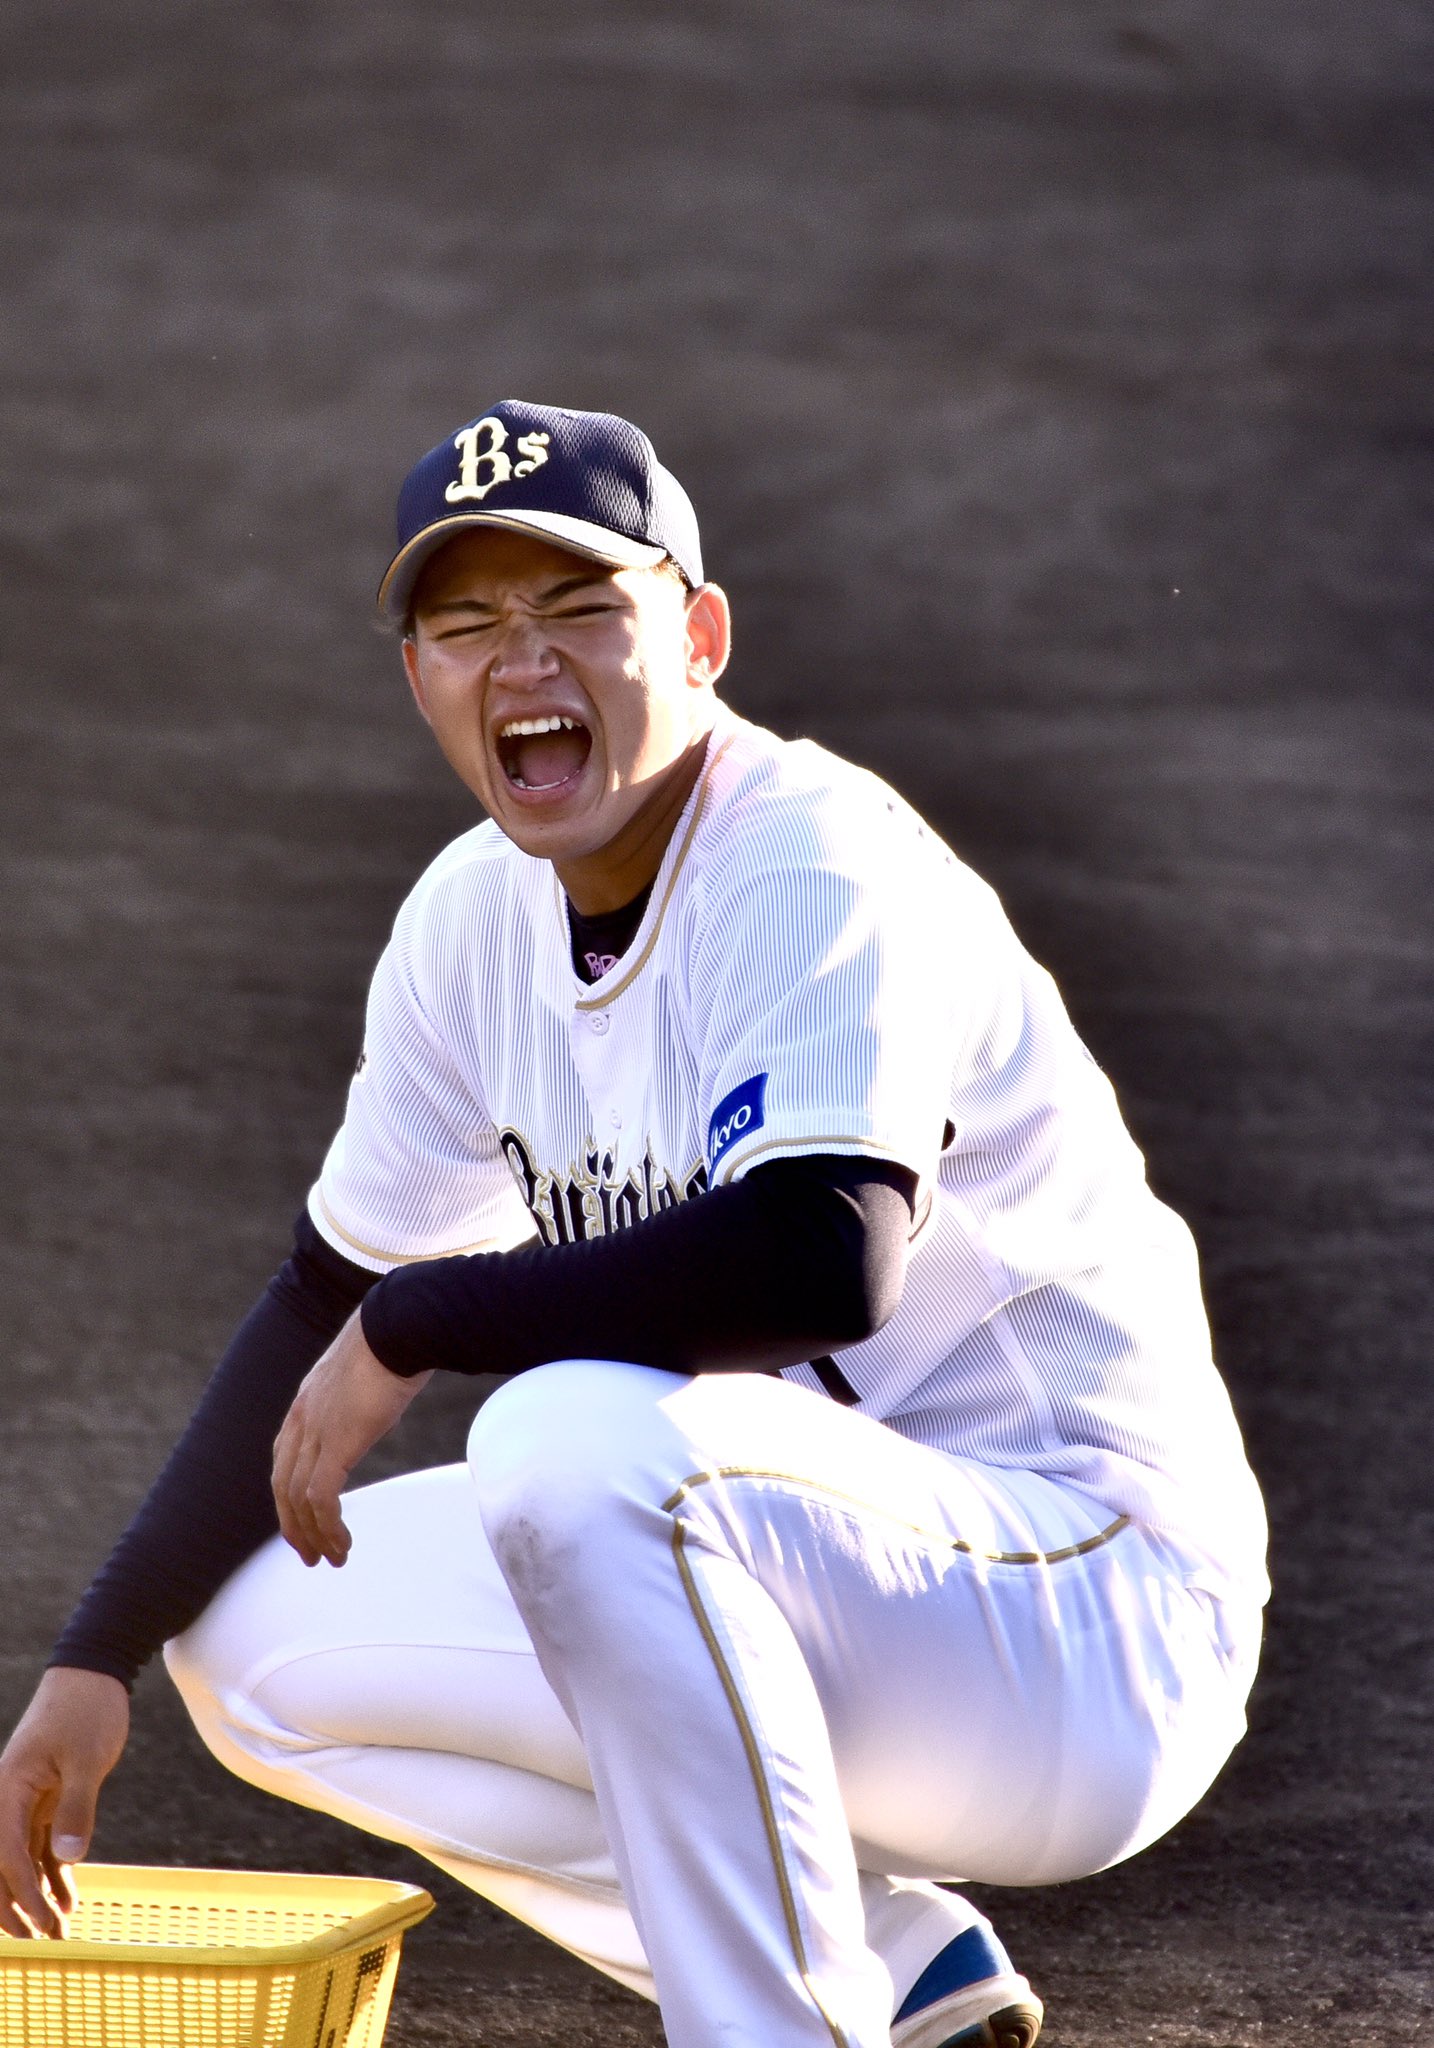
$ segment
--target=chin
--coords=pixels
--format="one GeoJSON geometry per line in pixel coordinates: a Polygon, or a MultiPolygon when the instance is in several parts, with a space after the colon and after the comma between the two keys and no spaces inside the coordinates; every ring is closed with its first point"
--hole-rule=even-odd
{"type": "Polygon", "coordinates": [[[519,806],[504,804],[489,812],[504,834],[529,855],[557,862],[582,857],[592,849],[593,834],[590,829],[585,831],[574,820],[555,817],[545,818],[519,806]]]}

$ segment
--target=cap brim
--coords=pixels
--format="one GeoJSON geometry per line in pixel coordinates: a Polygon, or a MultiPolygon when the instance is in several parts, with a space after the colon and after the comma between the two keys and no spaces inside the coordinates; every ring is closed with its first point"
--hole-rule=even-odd
{"type": "Polygon", "coordinates": [[[667,558],[664,548],[631,539],[570,515],[537,511],[515,513],[497,511],[461,514],[438,521],[413,536],[392,560],[377,592],[377,607],[387,618],[402,621],[422,568],[437,550],[463,529],[490,527],[528,534],[611,568],[650,568],[667,558]]]}

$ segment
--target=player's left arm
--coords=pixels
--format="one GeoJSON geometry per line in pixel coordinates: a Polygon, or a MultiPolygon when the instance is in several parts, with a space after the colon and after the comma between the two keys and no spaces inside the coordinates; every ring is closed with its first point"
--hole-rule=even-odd
{"type": "MultiPolygon", "coordinates": [[[[741,1183],[675,1206],[615,1234],[556,1247],[544,1245],[405,1265],[372,1285],[361,1308],[305,1382],[279,1437],[273,1485],[282,1531],[305,1562],[343,1563],[350,1548],[338,1498],[347,1473],[436,1366],[465,1373],[512,1373],[571,1355],[608,1357],[667,1370],[773,1372],[859,1344],[895,1310],[903,1284],[916,1178],[888,1162],[815,1156],[778,1161],[750,1172],[741,1183]]],[[[824,1375],[830,1392],[844,1386],[834,1365],[824,1375]]]]}

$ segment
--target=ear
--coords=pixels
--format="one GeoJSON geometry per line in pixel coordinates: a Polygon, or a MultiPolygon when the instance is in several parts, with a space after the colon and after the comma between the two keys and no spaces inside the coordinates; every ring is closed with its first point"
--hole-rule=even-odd
{"type": "Polygon", "coordinates": [[[406,637],[402,643],[402,652],[406,675],[419,712],[427,724],[432,724],[416,641],[413,637],[406,637]]]}
{"type": "Polygon", "coordinates": [[[718,680],[728,664],[731,650],[731,614],[726,593],[716,583],[705,583],[690,593],[686,601],[687,679],[696,687],[710,686],[718,680]]]}

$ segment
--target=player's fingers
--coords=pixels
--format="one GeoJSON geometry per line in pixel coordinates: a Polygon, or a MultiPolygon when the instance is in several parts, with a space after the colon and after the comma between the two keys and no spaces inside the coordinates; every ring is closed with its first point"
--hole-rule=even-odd
{"type": "Polygon", "coordinates": [[[17,1809],[14,1799],[7,1799],[0,1821],[0,1931],[17,1938],[31,1938],[37,1934],[56,1935],[63,1933],[63,1924],[41,1887],[41,1867],[31,1847],[30,1812],[17,1809]]]}
{"type": "Polygon", "coordinates": [[[16,1863],[0,1863],[0,1930],[13,1937],[25,1939],[37,1936],[60,1936],[65,1930],[59,1914],[46,1898],[33,1863],[26,1858],[16,1863]]]}
{"type": "Polygon", "coordinates": [[[33,1939],[38,1934],[51,1932],[48,1928],[38,1926],[22,1909],[10,1894],[10,1880],[0,1871],[0,1912],[0,1932],[12,1938],[33,1939]]]}
{"type": "Polygon", "coordinates": [[[346,1560],[351,1544],[351,1538],[342,1517],[340,1502],[340,1491],[347,1474],[335,1461],[321,1456],[311,1469],[305,1490],[306,1526],[321,1553],[332,1565],[339,1566],[346,1560]]]}
{"type": "MultiPolygon", "coordinates": [[[[56,1825],[38,1812],[32,1824],[30,1848],[31,1859],[47,1900],[55,1909],[59,1923],[55,1931],[62,1935],[67,1931],[67,1919],[75,1904],[75,1892],[66,1867],[55,1852],[52,1839],[56,1825]]],[[[80,1852],[77,1848],[67,1857],[70,1862],[80,1860],[80,1852]]]]}
{"type": "Polygon", "coordinates": [[[291,1445],[282,1451],[277,1445],[272,1483],[281,1535],[307,1566],[318,1564],[321,1553],[309,1528],[306,1497],[307,1463],[291,1445]]]}
{"type": "Polygon", "coordinates": [[[83,1859],[77,1856],[62,1858],[56,1854],[52,1844],[47,1842],[41,1853],[40,1862],[46,1885],[60,1915],[66,1920],[74,1912],[77,1901],[77,1891],[72,1872],[72,1864],[83,1859]]]}
{"type": "Polygon", "coordinates": [[[281,1534],[307,1566],[316,1566],[323,1554],[308,1502],[309,1479],[319,1451],[306,1426],[301,1404],[297,1401],[284,1422],[275,1444],[272,1483],[281,1534]]]}
{"type": "Polygon", "coordinates": [[[346,1472],[339,1463],[306,1438],[288,1460],[275,1488],[281,1531],[306,1564],[312,1566],[325,1559],[335,1567],[344,1564],[352,1543],[339,1506],[339,1494],[346,1472]]]}
{"type": "Polygon", "coordinates": [[[73,1770],[67,1775],[55,1802],[53,1815],[45,1832],[44,1851],[56,1868],[81,1861],[87,1855],[94,1830],[100,1789],[105,1771],[73,1770]]]}

